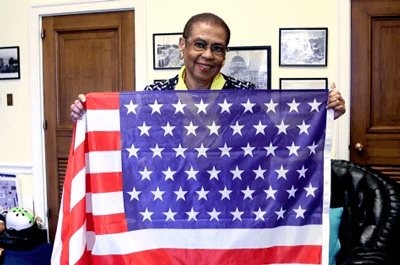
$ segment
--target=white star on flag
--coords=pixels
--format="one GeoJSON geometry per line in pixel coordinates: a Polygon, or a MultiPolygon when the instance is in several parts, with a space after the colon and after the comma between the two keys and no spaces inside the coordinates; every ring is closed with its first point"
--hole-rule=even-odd
{"type": "Polygon", "coordinates": [[[310,146],[307,147],[311,150],[310,151],[309,155],[313,154],[311,153],[316,154],[316,147],[317,147],[319,146],[315,144],[315,142],[313,142],[313,144],[310,146]]]}
{"type": "Polygon", "coordinates": [[[197,180],[196,175],[199,171],[195,171],[191,165],[191,167],[189,171],[185,171],[186,174],[188,174],[188,180],[192,178],[195,180],[197,180]]]}
{"type": "Polygon", "coordinates": [[[199,213],[200,212],[195,212],[193,208],[194,207],[192,207],[190,212],[187,212],[185,213],[189,215],[188,221],[190,221],[192,219],[196,221],[197,221],[197,217],[196,217],[199,213]]]}
{"type": "Polygon", "coordinates": [[[165,181],[169,179],[173,180],[174,182],[174,178],[173,176],[176,172],[177,171],[173,171],[169,168],[171,167],[168,167],[167,171],[162,171],[164,175],[165,173],[166,178],[165,176],[165,181]]]}
{"type": "Polygon", "coordinates": [[[268,125],[263,125],[261,121],[259,121],[258,125],[253,125],[253,126],[256,130],[255,136],[256,135],[260,133],[264,135],[265,135],[265,131],[264,131],[267,126],[268,125]]]}
{"type": "Polygon", "coordinates": [[[246,147],[242,147],[243,151],[244,149],[244,156],[243,154],[244,158],[246,155],[252,156],[250,157],[253,157],[253,153],[252,152],[255,148],[256,147],[251,147],[249,143],[250,142],[248,142],[246,147]]]}
{"type": "Polygon", "coordinates": [[[172,104],[175,108],[175,114],[179,112],[183,113],[184,115],[184,108],[186,105],[187,104],[182,104],[180,100],[179,99],[177,104],[172,104]]]}
{"type": "Polygon", "coordinates": [[[142,126],[138,126],[138,127],[141,132],[140,131],[140,136],[144,134],[148,135],[149,136],[150,136],[148,131],[149,131],[150,128],[151,130],[151,126],[147,126],[145,122],[144,121],[142,126]]]}
{"type": "Polygon", "coordinates": [[[149,148],[153,153],[153,158],[156,156],[158,156],[162,158],[161,152],[165,149],[164,148],[160,148],[159,149],[158,144],[156,144],[155,148],[149,148]]]}
{"type": "Polygon", "coordinates": [[[219,191],[222,195],[221,200],[223,200],[225,198],[229,200],[230,200],[230,193],[232,193],[232,190],[228,190],[226,186],[225,186],[224,190],[219,190],[219,191]]]}
{"type": "Polygon", "coordinates": [[[207,195],[209,192],[210,191],[205,191],[203,186],[200,191],[196,191],[196,192],[199,196],[198,200],[202,199],[207,200],[207,195]]]}
{"type": "Polygon", "coordinates": [[[267,193],[267,195],[266,199],[270,198],[274,198],[272,199],[276,200],[275,195],[275,194],[277,191],[278,190],[274,190],[270,184],[270,186],[268,190],[264,190],[265,193],[267,193]]]}
{"type": "Polygon", "coordinates": [[[127,148],[125,149],[129,152],[129,156],[128,158],[132,157],[133,156],[134,156],[138,158],[137,152],[141,149],[139,148],[135,148],[134,143],[133,145],[132,143],[131,148],[127,148]]]}
{"type": "Polygon", "coordinates": [[[224,103],[218,103],[218,104],[222,109],[221,108],[221,113],[223,113],[225,111],[229,113],[230,113],[230,109],[229,108],[231,107],[232,103],[227,103],[227,101],[228,100],[224,99],[224,103]]]}
{"type": "Polygon", "coordinates": [[[264,222],[265,220],[263,216],[266,214],[266,211],[261,211],[261,207],[259,207],[258,211],[254,211],[252,212],[256,215],[256,219],[255,220],[257,221],[259,219],[263,220],[264,222]]]}
{"type": "Polygon", "coordinates": [[[309,103],[308,103],[311,107],[311,108],[310,112],[314,111],[314,110],[318,112],[319,112],[319,105],[323,103],[321,102],[317,102],[315,98],[314,97],[314,101],[309,103]]]}
{"type": "Polygon", "coordinates": [[[275,107],[279,104],[278,103],[274,103],[272,99],[273,98],[271,98],[269,103],[264,103],[268,108],[266,112],[268,113],[270,111],[274,111],[272,112],[276,113],[275,107]]]}
{"type": "Polygon", "coordinates": [[[229,126],[233,129],[233,134],[231,135],[235,135],[237,133],[241,135],[242,135],[241,130],[244,126],[243,125],[239,125],[238,121],[237,120],[235,125],[233,125],[229,126]]]}
{"type": "Polygon", "coordinates": [[[200,112],[205,112],[203,113],[207,114],[206,108],[207,108],[209,104],[207,104],[203,103],[203,102],[202,98],[199,104],[194,104],[198,109],[198,113],[197,111],[198,115],[200,112]]]}
{"type": "Polygon", "coordinates": [[[185,200],[183,201],[187,201],[185,199],[185,195],[187,192],[188,191],[183,191],[181,186],[180,189],[178,191],[174,191],[174,192],[177,196],[176,202],[177,201],[180,199],[185,200]]]}
{"type": "Polygon", "coordinates": [[[173,131],[172,133],[173,129],[177,126],[170,126],[169,122],[168,121],[166,126],[161,126],[161,127],[164,131],[164,136],[168,134],[171,134],[169,135],[173,136],[173,131]]]}
{"type": "Polygon", "coordinates": [[[149,105],[152,109],[151,115],[152,114],[155,112],[159,112],[157,113],[161,114],[160,108],[164,105],[162,104],[158,104],[157,100],[155,100],[154,104],[149,104],[149,105]]]}
{"type": "Polygon", "coordinates": [[[296,111],[298,114],[299,110],[298,112],[298,107],[300,104],[301,103],[297,103],[294,98],[293,99],[292,103],[288,103],[286,104],[290,106],[289,114],[291,111],[296,111]]]}
{"type": "Polygon", "coordinates": [[[307,133],[305,134],[309,135],[308,130],[308,128],[312,125],[306,125],[304,119],[301,125],[297,125],[297,126],[300,130],[299,135],[303,133],[307,133]]]}
{"type": "Polygon", "coordinates": [[[232,221],[236,220],[237,219],[241,221],[242,221],[241,215],[245,212],[241,212],[237,209],[239,208],[237,206],[235,212],[229,212],[234,216],[232,221]]]}
{"type": "Polygon", "coordinates": [[[157,185],[157,187],[156,191],[151,191],[152,194],[153,192],[154,197],[153,201],[157,200],[155,199],[161,199],[159,200],[163,201],[162,195],[166,192],[164,191],[160,191],[159,187],[157,185]]]}
{"type": "Polygon", "coordinates": [[[314,195],[315,190],[317,190],[317,188],[313,187],[311,183],[310,182],[309,187],[304,188],[307,192],[306,197],[308,197],[310,195],[314,197],[315,197],[315,193],[314,195]]]}
{"type": "Polygon", "coordinates": [[[229,171],[233,174],[233,178],[232,180],[236,179],[234,178],[240,178],[238,179],[242,180],[241,175],[244,171],[245,170],[239,170],[238,166],[236,166],[236,169],[232,171],[229,171]]]}
{"type": "Polygon", "coordinates": [[[293,154],[297,156],[298,156],[297,150],[301,147],[299,146],[295,146],[294,142],[293,141],[291,146],[286,146],[286,147],[289,151],[289,155],[288,155],[289,157],[292,153],[293,154]]]}
{"type": "Polygon", "coordinates": [[[214,120],[211,126],[207,126],[207,127],[210,131],[210,135],[215,134],[218,136],[219,135],[218,131],[221,126],[217,126],[215,123],[215,122],[214,120]]]}
{"type": "Polygon", "coordinates": [[[172,212],[171,208],[170,207],[168,212],[163,212],[164,215],[166,215],[166,221],[171,220],[175,221],[175,220],[174,216],[178,213],[176,212],[172,212]]]}
{"type": "Polygon", "coordinates": [[[286,170],[282,167],[284,166],[282,164],[279,170],[275,170],[278,174],[278,179],[281,178],[287,179],[286,176],[286,172],[287,174],[288,170],[286,170]]]}
{"type": "Polygon", "coordinates": [[[153,213],[154,212],[149,212],[147,207],[146,206],[145,212],[140,212],[141,215],[143,215],[143,220],[141,221],[143,221],[147,220],[152,221],[151,216],[153,213]]]}
{"type": "Polygon", "coordinates": [[[198,155],[197,157],[203,156],[207,158],[206,151],[210,148],[205,148],[203,144],[203,142],[200,147],[201,148],[194,148],[198,151],[198,155]]]}
{"type": "Polygon", "coordinates": [[[285,124],[284,124],[283,120],[282,120],[280,125],[274,125],[279,129],[278,134],[279,135],[281,133],[287,134],[286,129],[290,126],[285,124]]]}
{"type": "Polygon", "coordinates": [[[293,184],[290,190],[285,190],[289,193],[288,200],[290,197],[294,197],[295,199],[295,192],[299,189],[294,189],[294,188],[293,184]]]}
{"type": "Polygon", "coordinates": [[[218,175],[221,171],[216,170],[215,166],[212,167],[214,168],[210,171],[206,171],[210,174],[210,178],[209,180],[213,179],[214,178],[218,180],[219,180],[218,175]]]}
{"type": "Polygon", "coordinates": [[[261,166],[260,164],[257,170],[253,170],[254,173],[256,173],[256,175],[255,179],[260,178],[264,179],[264,175],[263,175],[266,171],[267,170],[263,170],[261,167],[261,166]]]}
{"type": "Polygon", "coordinates": [[[192,122],[192,120],[189,125],[190,126],[184,126],[187,130],[187,135],[188,135],[192,134],[196,136],[196,132],[195,131],[198,127],[199,126],[194,126],[192,122]]]}
{"type": "Polygon", "coordinates": [[[179,148],[173,148],[173,149],[176,153],[176,157],[181,156],[184,158],[185,158],[184,152],[185,152],[187,148],[183,148],[180,143],[178,147],[179,148]]]}
{"type": "Polygon", "coordinates": [[[304,208],[303,210],[300,204],[298,208],[299,209],[294,209],[292,210],[296,212],[296,219],[299,217],[303,217],[301,218],[305,219],[304,214],[306,211],[304,208]]]}
{"type": "Polygon", "coordinates": [[[252,109],[254,105],[256,105],[255,103],[251,103],[249,99],[248,98],[247,103],[241,103],[241,104],[245,109],[243,113],[247,112],[248,111],[252,113],[253,113],[253,109],[252,109]]]}
{"type": "Polygon", "coordinates": [[[136,191],[136,189],[134,186],[133,189],[130,193],[129,191],[128,193],[131,197],[130,196],[130,201],[132,201],[134,199],[138,200],[139,201],[140,201],[139,197],[139,193],[140,195],[141,191],[136,191]]]}
{"type": "Polygon", "coordinates": [[[218,222],[219,220],[219,218],[218,217],[221,212],[217,212],[215,208],[216,207],[214,207],[212,212],[207,212],[210,216],[210,220],[208,221],[213,221],[211,220],[216,219],[218,222]]]}
{"type": "Polygon", "coordinates": [[[271,141],[270,144],[268,147],[263,147],[267,150],[267,154],[266,156],[270,155],[271,153],[274,157],[275,156],[275,152],[274,151],[277,147],[278,146],[273,146],[271,141]]]}
{"type": "Polygon", "coordinates": [[[150,176],[150,174],[154,171],[148,171],[146,167],[145,166],[144,171],[140,171],[138,172],[142,175],[142,179],[141,180],[147,179],[151,181],[150,176]]]}
{"type": "Polygon", "coordinates": [[[249,186],[247,186],[246,190],[241,190],[242,193],[244,193],[244,197],[243,200],[247,198],[251,198],[249,199],[253,200],[252,194],[256,191],[254,190],[250,190],[249,186]]]}
{"type": "Polygon", "coordinates": [[[287,211],[282,209],[284,208],[282,208],[281,206],[280,211],[276,211],[274,212],[278,215],[277,220],[281,219],[280,218],[284,219],[284,218],[283,214],[287,211]]]}
{"type": "Polygon", "coordinates": [[[299,175],[299,179],[303,177],[305,178],[305,174],[308,169],[304,168],[304,164],[302,167],[302,169],[296,171],[301,175],[299,175]]]}
{"type": "Polygon", "coordinates": [[[229,157],[230,157],[230,153],[228,152],[233,148],[227,147],[227,145],[225,142],[224,147],[218,149],[222,150],[221,151],[221,157],[225,155],[229,157]]]}
{"type": "Polygon", "coordinates": [[[127,114],[131,113],[131,112],[135,114],[137,114],[136,111],[137,106],[138,108],[138,104],[133,104],[132,99],[129,104],[127,104],[123,105],[128,109],[127,114]]]}

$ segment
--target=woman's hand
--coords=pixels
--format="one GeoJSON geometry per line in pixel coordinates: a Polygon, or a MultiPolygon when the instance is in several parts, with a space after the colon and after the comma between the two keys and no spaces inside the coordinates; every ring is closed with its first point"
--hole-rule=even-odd
{"type": "Polygon", "coordinates": [[[328,96],[327,108],[329,109],[333,109],[334,111],[334,119],[336,119],[343,115],[346,111],[345,105],[345,101],[342,97],[340,92],[336,89],[336,86],[334,82],[332,82],[331,86],[331,90],[328,96]]]}
{"type": "Polygon", "coordinates": [[[75,122],[82,117],[82,116],[85,112],[85,109],[82,104],[84,102],[86,102],[86,98],[85,95],[81,94],[78,97],[78,99],[74,101],[74,103],[70,106],[71,112],[70,116],[72,121],[75,122]]]}

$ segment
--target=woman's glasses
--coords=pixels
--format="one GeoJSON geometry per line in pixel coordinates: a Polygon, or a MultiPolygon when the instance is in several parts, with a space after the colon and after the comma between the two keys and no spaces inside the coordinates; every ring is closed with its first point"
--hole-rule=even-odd
{"type": "MultiPolygon", "coordinates": [[[[192,45],[195,51],[202,52],[204,52],[209,47],[203,41],[199,41],[193,42],[185,38],[185,41],[192,45]]],[[[216,44],[212,46],[211,45],[211,50],[214,55],[219,56],[224,56],[226,52],[230,51],[229,50],[228,48],[223,46],[224,45],[216,44]]]]}

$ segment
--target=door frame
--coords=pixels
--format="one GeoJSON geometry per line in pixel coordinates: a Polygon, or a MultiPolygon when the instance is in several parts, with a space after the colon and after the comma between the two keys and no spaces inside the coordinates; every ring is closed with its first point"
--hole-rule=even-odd
{"type": "MultiPolygon", "coordinates": [[[[135,76],[140,78],[135,78],[135,88],[143,88],[147,83],[147,74],[146,9],[146,1],[140,0],[124,0],[112,1],[108,0],[84,1],[55,4],[37,5],[31,6],[29,10],[29,61],[30,79],[29,84],[31,103],[32,170],[33,197],[35,214],[43,219],[45,228],[48,229],[47,206],[47,192],[46,169],[43,122],[44,118],[43,87],[43,70],[42,41],[40,35],[42,24],[42,18],[48,16],[67,15],[91,13],[135,10],[135,65],[141,67],[135,67],[135,76]]],[[[57,215],[60,213],[52,213],[57,215]]]]}

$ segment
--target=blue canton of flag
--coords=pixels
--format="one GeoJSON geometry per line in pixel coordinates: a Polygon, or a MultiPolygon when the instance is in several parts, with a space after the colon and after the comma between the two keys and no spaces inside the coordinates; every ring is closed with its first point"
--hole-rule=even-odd
{"type": "Polygon", "coordinates": [[[301,226],[322,223],[324,154],[325,140],[327,90],[322,91],[255,91],[157,91],[120,94],[121,141],[124,207],[129,231],[153,228],[189,229],[204,228],[272,228],[282,226],[301,226]]]}

